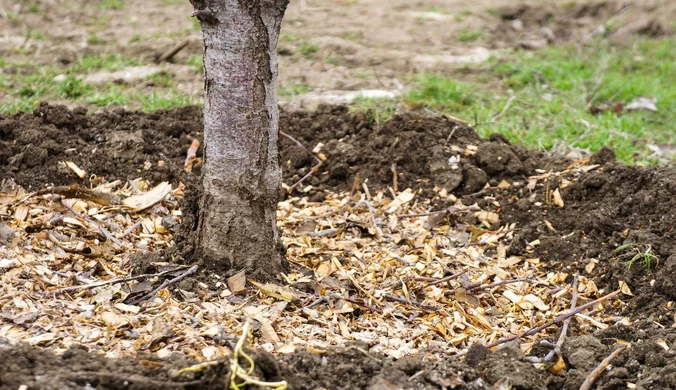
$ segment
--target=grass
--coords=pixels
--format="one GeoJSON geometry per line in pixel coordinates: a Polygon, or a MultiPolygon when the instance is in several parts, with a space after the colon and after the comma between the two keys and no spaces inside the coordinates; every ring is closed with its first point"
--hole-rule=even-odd
{"type": "Polygon", "coordinates": [[[0,102],[0,113],[8,113],[33,110],[39,101],[70,100],[80,104],[94,105],[103,107],[111,105],[139,107],[147,111],[184,106],[195,103],[191,98],[178,91],[170,74],[163,71],[149,77],[147,81],[155,87],[153,91],[139,90],[133,87],[113,84],[98,86],[86,84],[83,80],[87,74],[103,70],[114,71],[130,66],[143,64],[138,60],[125,58],[118,54],[106,54],[108,55],[87,56],[80,58],[77,63],[72,64],[64,69],[56,66],[36,66],[30,63],[14,63],[0,59],[0,70],[11,69],[11,74],[0,74],[0,96],[9,96],[8,101],[0,102]]]}
{"type": "Polygon", "coordinates": [[[475,41],[484,37],[484,35],[483,31],[479,30],[469,29],[463,29],[458,33],[457,38],[460,42],[471,42],[475,41]]]}
{"type": "Polygon", "coordinates": [[[293,96],[302,94],[310,92],[313,90],[313,87],[308,85],[296,83],[292,83],[280,87],[278,90],[278,96],[293,96]]]}
{"type": "Polygon", "coordinates": [[[308,58],[312,57],[314,54],[318,52],[320,48],[317,44],[307,43],[302,43],[299,48],[299,52],[304,56],[308,58]]]}
{"type": "Polygon", "coordinates": [[[103,0],[99,2],[98,3],[98,8],[102,10],[122,10],[124,7],[124,1],[122,0],[103,0]]]}
{"type": "Polygon", "coordinates": [[[485,137],[495,132],[503,134],[511,141],[546,151],[559,143],[595,151],[606,145],[616,150],[619,159],[631,163],[649,164],[647,143],[666,143],[674,141],[674,115],[676,107],[676,52],[672,49],[676,44],[676,37],[659,39],[639,39],[623,48],[610,48],[601,41],[579,52],[575,46],[554,46],[535,52],[514,52],[501,59],[493,58],[485,64],[468,66],[457,74],[422,74],[408,80],[409,91],[401,100],[386,102],[359,102],[358,107],[385,111],[378,116],[387,118],[392,106],[403,103],[411,107],[426,107],[467,120],[474,124],[478,133],[485,137]],[[640,96],[657,98],[658,112],[636,111],[617,113],[606,111],[594,116],[590,111],[590,106],[610,106],[616,102],[628,103],[640,96]]]}
{"type": "Polygon", "coordinates": [[[638,264],[647,269],[651,269],[656,268],[659,264],[659,257],[655,254],[650,245],[625,244],[615,249],[614,252],[617,253],[624,252],[618,256],[624,263],[630,270],[633,265],[638,264]]]}

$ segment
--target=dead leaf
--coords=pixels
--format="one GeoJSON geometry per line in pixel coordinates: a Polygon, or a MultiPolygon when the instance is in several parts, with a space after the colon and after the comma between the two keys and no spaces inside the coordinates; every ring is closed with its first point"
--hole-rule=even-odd
{"type": "Polygon", "coordinates": [[[557,188],[552,194],[552,196],[554,204],[560,208],[563,208],[564,206],[564,202],[561,196],[559,189],[557,188]]]}
{"type": "Polygon", "coordinates": [[[233,295],[237,295],[242,294],[246,292],[246,272],[247,271],[243,270],[227,279],[227,284],[229,288],[233,295]]]}

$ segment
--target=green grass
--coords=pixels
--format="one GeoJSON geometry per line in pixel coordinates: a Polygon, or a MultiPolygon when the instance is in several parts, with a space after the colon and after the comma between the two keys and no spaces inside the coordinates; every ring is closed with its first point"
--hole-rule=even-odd
{"type": "Polygon", "coordinates": [[[120,10],[124,8],[124,1],[122,0],[103,0],[98,2],[98,8],[102,10],[120,10]]]}
{"type": "Polygon", "coordinates": [[[614,149],[620,159],[626,162],[649,163],[646,157],[651,153],[645,146],[649,143],[675,142],[674,117],[676,110],[676,67],[676,37],[657,39],[639,39],[622,48],[610,48],[602,40],[580,52],[573,46],[555,46],[535,52],[514,52],[501,59],[493,58],[485,64],[469,66],[454,75],[442,74],[422,74],[408,81],[410,91],[400,100],[384,103],[360,102],[359,107],[385,111],[379,116],[387,118],[391,106],[402,103],[414,107],[425,107],[470,121],[480,135],[485,137],[495,132],[503,134],[511,141],[531,147],[546,150],[562,142],[575,147],[595,151],[606,145],[614,149]],[[617,113],[608,111],[593,116],[589,106],[608,106],[620,102],[626,104],[640,96],[657,98],[658,112],[636,111],[617,113]]]}
{"type": "Polygon", "coordinates": [[[296,83],[292,83],[280,87],[278,90],[278,96],[293,96],[310,92],[313,90],[313,87],[308,85],[296,83]]]}
{"type": "Polygon", "coordinates": [[[617,257],[622,260],[626,266],[630,269],[637,264],[647,269],[651,269],[656,268],[659,264],[659,257],[654,252],[650,245],[626,244],[619,247],[614,250],[615,253],[622,253],[617,257]]]}
{"type": "Polygon", "coordinates": [[[144,64],[139,60],[125,58],[118,54],[81,57],[78,62],[64,68],[53,66],[36,66],[30,63],[19,63],[0,60],[0,70],[11,69],[10,75],[0,71],[0,96],[10,96],[0,103],[0,113],[8,113],[33,110],[39,101],[47,101],[68,99],[77,103],[104,107],[111,105],[139,107],[148,111],[166,108],[179,107],[195,103],[192,99],[178,91],[170,74],[166,72],[160,72],[151,76],[146,80],[154,86],[153,91],[139,90],[132,86],[116,85],[112,83],[108,85],[88,85],[83,80],[87,74],[103,70],[114,71],[130,66],[144,64]]]}
{"type": "Polygon", "coordinates": [[[299,52],[304,56],[309,58],[319,51],[319,46],[315,44],[309,43],[302,43],[299,48],[299,52]]]}
{"type": "Polygon", "coordinates": [[[458,33],[457,38],[460,42],[472,42],[484,37],[484,35],[483,31],[479,30],[469,29],[463,29],[458,33]]]}

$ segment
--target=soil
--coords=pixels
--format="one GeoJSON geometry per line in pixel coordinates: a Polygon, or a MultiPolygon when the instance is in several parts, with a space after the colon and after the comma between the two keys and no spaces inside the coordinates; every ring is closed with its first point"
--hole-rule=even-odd
{"type": "MultiPolygon", "coordinates": [[[[592,157],[589,163],[599,165],[587,172],[573,170],[541,179],[532,190],[526,185],[528,176],[563,170],[570,162],[525,150],[497,136],[481,140],[470,127],[441,116],[420,112],[404,112],[383,125],[370,122],[368,113],[351,114],[343,106],[323,106],[313,112],[283,112],[279,128],[311,149],[321,142],[326,162],[304,189],[311,198],[321,199],[327,191],[350,190],[358,176],[374,190],[393,185],[392,163],[396,163],[399,188],[420,188],[427,197],[444,188],[462,198],[466,205],[476,201],[499,212],[503,223],[516,223],[517,234],[508,251],[540,258],[552,272],[577,272],[595,281],[600,289],[614,290],[621,279],[631,285],[635,296],[626,308],[612,315],[631,318],[631,324],[619,323],[589,335],[577,336],[574,326],[562,352],[568,369],[560,376],[536,369],[515,345],[507,345],[492,352],[479,345],[471,348],[465,360],[446,359],[435,363],[415,357],[397,360],[367,353],[367,345],[320,353],[302,352],[276,357],[256,351],[257,375],[267,380],[287,379],[291,389],[353,388],[378,389],[500,388],[509,385],[516,389],[578,389],[590,369],[611,352],[617,338],[632,341],[632,348],[622,353],[596,382],[599,389],[625,388],[628,381],[643,389],[676,388],[676,366],[673,349],[668,352],[655,342],[663,340],[670,346],[676,341],[673,307],[676,276],[675,215],[673,201],[676,197],[676,170],[656,167],[630,167],[614,162],[614,153],[606,148],[592,157]],[[629,267],[628,263],[635,255],[649,250],[654,254],[650,267],[638,260],[629,267]],[[546,195],[559,187],[566,207],[558,208],[546,195]],[[448,169],[449,157],[460,156],[457,170],[448,169]],[[540,246],[524,245],[539,239],[540,246]],[[590,262],[596,262],[593,270],[586,269],[590,262]]],[[[184,180],[192,188],[197,176],[182,173],[183,159],[193,137],[200,138],[201,112],[195,107],[145,114],[120,110],[87,115],[85,110],[42,104],[32,113],[0,117],[0,176],[32,189],[51,185],[91,184],[97,181],[93,175],[81,180],[58,162],[71,160],[91,174],[122,180],[143,177],[155,182],[184,180]]],[[[162,360],[143,355],[133,359],[110,360],[79,347],[60,355],[25,345],[11,346],[0,340],[0,389],[15,389],[24,384],[30,389],[96,389],[222,388],[229,377],[225,365],[176,379],[170,376],[171,370],[195,364],[179,355],[162,360]]],[[[284,180],[289,186],[308,171],[315,161],[303,150],[283,136],[280,141],[281,160],[285,168],[284,180]]],[[[544,348],[536,345],[531,353],[542,357],[544,348]]],[[[195,209],[185,208],[187,220],[195,209]]],[[[557,337],[557,330],[551,330],[551,341],[557,337]]]]}

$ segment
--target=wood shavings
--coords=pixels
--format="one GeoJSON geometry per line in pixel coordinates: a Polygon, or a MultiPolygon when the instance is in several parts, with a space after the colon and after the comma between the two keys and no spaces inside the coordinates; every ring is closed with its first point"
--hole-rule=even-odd
{"type": "MultiPolygon", "coordinates": [[[[444,211],[449,218],[457,214],[481,216],[476,226],[458,224],[446,217],[429,222],[433,205],[413,191],[371,193],[362,182],[351,194],[328,194],[325,202],[313,203],[301,198],[291,198],[279,204],[278,220],[291,269],[281,284],[259,284],[240,274],[228,279],[213,276],[213,282],[201,281],[192,289],[167,283],[191,277],[196,270],[164,263],[155,274],[130,276],[130,256],[147,250],[160,251],[171,245],[173,225],[164,222],[168,216],[180,222],[184,213],[175,206],[183,186],[163,183],[153,189],[142,179],[133,183],[103,183],[94,190],[106,197],[82,196],[63,200],[73,213],[49,196],[0,194],[0,209],[9,217],[3,220],[17,242],[11,247],[0,246],[0,295],[3,307],[18,322],[36,321],[40,312],[59,312],[43,321],[48,329],[28,327],[12,322],[0,322],[0,338],[65,348],[77,343],[94,343],[109,356],[132,355],[146,350],[161,358],[179,350],[198,360],[217,358],[231,352],[224,345],[235,339],[230,330],[239,328],[246,317],[254,319],[257,332],[252,344],[279,354],[302,350],[319,352],[360,339],[371,344],[367,353],[379,352],[397,358],[420,352],[440,357],[462,352],[471,344],[497,341],[551,321],[568,309],[571,288],[564,273],[547,273],[538,259],[506,255],[516,226],[500,226],[500,216],[476,205],[466,206],[453,196],[454,205],[444,211]],[[101,234],[103,228],[122,245],[117,246],[101,234]],[[30,299],[21,295],[30,284],[30,299]],[[106,205],[102,199],[118,199],[106,205]],[[37,232],[25,233],[30,225],[37,232]]],[[[599,293],[591,280],[580,278],[580,298],[591,302],[599,293]]],[[[579,312],[580,321],[599,327],[609,321],[598,314],[579,312]]],[[[531,249],[540,244],[537,240],[530,242],[531,249]]]]}

